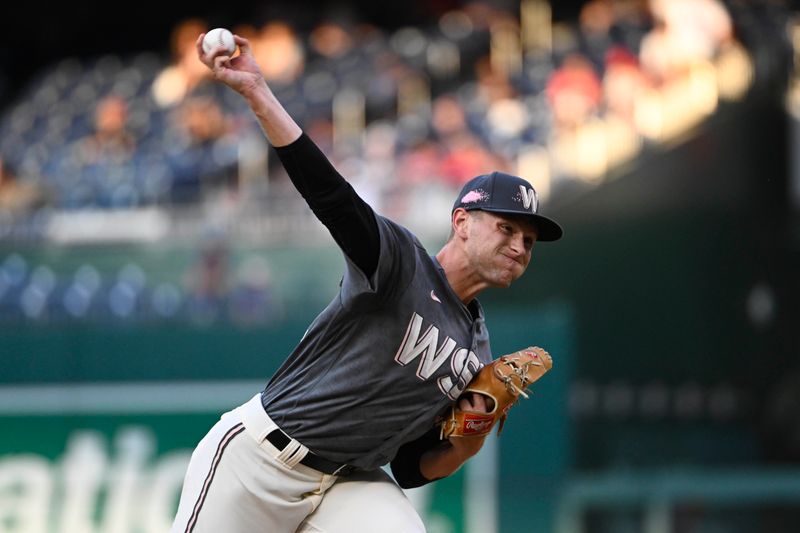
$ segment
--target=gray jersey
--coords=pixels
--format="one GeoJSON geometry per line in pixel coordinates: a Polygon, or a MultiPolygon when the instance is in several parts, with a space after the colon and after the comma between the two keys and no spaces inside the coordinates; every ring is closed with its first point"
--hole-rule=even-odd
{"type": "Polygon", "coordinates": [[[331,460],[369,469],[388,463],[402,444],[420,436],[433,427],[439,414],[458,397],[479,368],[491,360],[488,334],[479,303],[473,302],[475,317],[452,290],[441,267],[408,230],[387,219],[376,215],[380,236],[380,255],[376,271],[369,280],[349,259],[339,293],[314,321],[297,347],[272,378],[262,395],[262,402],[270,417],[287,433],[315,452],[331,460]]]}

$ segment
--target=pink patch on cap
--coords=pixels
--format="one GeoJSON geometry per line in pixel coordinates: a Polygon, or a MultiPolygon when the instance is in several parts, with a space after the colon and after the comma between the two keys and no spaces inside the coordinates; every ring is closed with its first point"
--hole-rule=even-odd
{"type": "Polygon", "coordinates": [[[473,203],[486,200],[489,196],[484,192],[479,190],[471,191],[462,197],[460,203],[464,204],[467,203],[473,203]]]}

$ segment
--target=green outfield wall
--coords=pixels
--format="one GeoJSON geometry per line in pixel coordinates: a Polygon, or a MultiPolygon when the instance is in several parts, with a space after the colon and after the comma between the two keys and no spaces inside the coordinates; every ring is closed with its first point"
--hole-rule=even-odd
{"type": "MultiPolygon", "coordinates": [[[[17,533],[168,532],[190,451],[221,413],[243,402],[260,389],[303,332],[306,323],[286,321],[280,327],[244,330],[222,325],[214,327],[24,327],[2,329],[2,375],[0,387],[0,531],[17,533]]],[[[547,347],[555,357],[555,369],[537,386],[533,397],[514,410],[502,436],[494,440],[466,467],[450,478],[409,493],[433,533],[521,531],[533,525],[543,532],[552,528],[557,494],[553,490],[571,461],[564,393],[572,363],[571,314],[568,306],[556,300],[537,306],[492,306],[488,311],[495,350],[504,353],[534,342],[547,347]]]]}

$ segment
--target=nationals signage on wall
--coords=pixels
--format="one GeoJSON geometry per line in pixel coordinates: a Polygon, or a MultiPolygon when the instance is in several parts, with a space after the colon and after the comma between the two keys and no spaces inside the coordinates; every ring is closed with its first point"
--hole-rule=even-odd
{"type": "MultiPolygon", "coordinates": [[[[218,417],[217,412],[147,413],[95,413],[48,414],[40,412],[25,415],[0,415],[3,437],[0,441],[0,533],[168,533],[176,509],[183,479],[192,449],[218,417]]],[[[464,490],[465,470],[450,478],[410,492],[409,496],[420,511],[431,533],[452,533],[478,531],[464,526],[464,499],[474,497],[464,490]]],[[[70,393],[65,390],[58,393],[68,407],[78,407],[82,400],[70,399],[70,393]]],[[[91,396],[97,393],[86,387],[73,387],[72,396],[91,396]]],[[[107,406],[101,404],[95,410],[107,411],[107,406]]],[[[120,385],[122,389],[131,391],[130,385],[120,385]]]]}

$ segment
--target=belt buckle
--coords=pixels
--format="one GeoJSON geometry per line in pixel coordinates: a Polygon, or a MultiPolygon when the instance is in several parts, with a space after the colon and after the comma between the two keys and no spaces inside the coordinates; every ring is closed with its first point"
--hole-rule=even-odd
{"type": "Polygon", "coordinates": [[[330,475],[337,476],[344,476],[348,475],[353,472],[355,467],[347,464],[343,464],[330,475]]]}

